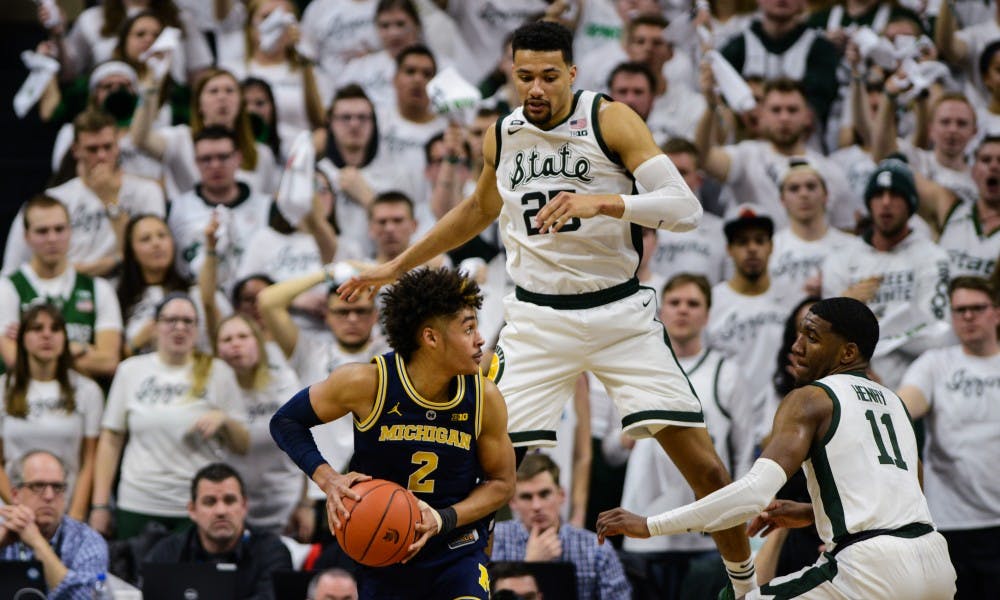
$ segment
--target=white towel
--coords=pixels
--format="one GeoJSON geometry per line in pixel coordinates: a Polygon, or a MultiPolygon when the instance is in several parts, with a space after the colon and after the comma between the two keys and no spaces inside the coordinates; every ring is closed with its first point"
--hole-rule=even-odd
{"type": "Polygon", "coordinates": [[[269,53],[274,50],[282,35],[287,28],[297,23],[295,16],[282,8],[278,8],[273,11],[258,25],[259,41],[259,45],[262,52],[269,53]]]}
{"type": "Polygon", "coordinates": [[[435,113],[466,126],[470,125],[474,119],[477,108],[482,100],[482,96],[478,89],[463,78],[453,67],[449,66],[438,73],[427,85],[427,92],[435,113]]]}
{"type": "Polygon", "coordinates": [[[60,69],[59,62],[51,57],[28,50],[21,52],[22,63],[31,71],[25,81],[14,96],[13,105],[15,113],[19,118],[23,118],[40,99],[46,87],[60,69]]]}
{"type": "Polygon", "coordinates": [[[304,217],[311,211],[314,192],[315,152],[310,132],[302,131],[296,137],[293,143],[285,169],[281,177],[276,199],[278,209],[291,226],[297,227],[304,217]]]}
{"type": "Polygon", "coordinates": [[[706,53],[706,57],[710,60],[713,73],[719,91],[731,109],[737,112],[745,112],[753,109],[756,105],[752,90],[743,78],[719,52],[713,49],[706,53]]]}
{"type": "Polygon", "coordinates": [[[167,75],[172,57],[180,46],[181,31],[174,27],[166,27],[150,47],[140,55],[140,59],[151,69],[155,81],[160,82],[167,75]]]}

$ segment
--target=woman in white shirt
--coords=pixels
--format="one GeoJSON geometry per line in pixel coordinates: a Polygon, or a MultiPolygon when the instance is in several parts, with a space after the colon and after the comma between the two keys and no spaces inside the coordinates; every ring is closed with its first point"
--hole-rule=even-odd
{"type": "Polygon", "coordinates": [[[280,534],[287,528],[303,535],[305,541],[311,537],[315,521],[312,504],[304,499],[305,477],[288,456],[275,445],[269,430],[270,417],[301,387],[298,378],[281,356],[269,356],[262,333],[252,322],[242,315],[233,315],[220,324],[215,340],[216,355],[226,362],[235,372],[247,413],[250,442],[246,455],[231,458],[230,464],[242,475],[247,491],[249,512],[247,520],[251,526],[280,534]]]}
{"type": "Polygon", "coordinates": [[[166,196],[172,200],[193,189],[201,177],[195,161],[194,137],[208,126],[217,125],[231,130],[235,133],[242,162],[236,178],[250,186],[251,190],[264,194],[273,194],[277,189],[279,170],[275,157],[268,147],[254,140],[250,119],[245,107],[237,78],[229,71],[211,69],[193,88],[190,124],[185,124],[155,129],[154,124],[161,91],[159,82],[150,76],[142,81],[141,102],[134,115],[131,126],[131,135],[137,146],[163,162],[166,196]]]}
{"type": "Polygon", "coordinates": [[[121,458],[121,474],[116,499],[117,536],[122,540],[139,534],[148,522],[155,521],[177,530],[188,523],[187,509],[191,476],[200,468],[212,462],[228,462],[233,453],[246,453],[249,443],[246,414],[234,374],[226,364],[196,350],[197,312],[193,301],[185,294],[174,292],[164,297],[155,309],[157,352],[128,358],[120,364],[110,390],[98,444],[90,525],[107,536],[111,530],[111,491],[121,458]]]}
{"type": "Polygon", "coordinates": [[[68,515],[77,519],[85,519],[89,506],[99,425],[103,408],[103,395],[96,383],[71,369],[72,358],[69,352],[65,322],[59,310],[50,303],[32,306],[23,316],[17,334],[17,359],[13,371],[0,377],[0,498],[6,503],[12,503],[11,486],[6,470],[17,460],[32,450],[46,450],[58,456],[66,465],[72,492],[68,515]]]}
{"type": "Polygon", "coordinates": [[[199,322],[197,343],[199,349],[207,353],[211,347],[209,332],[214,331],[219,319],[232,311],[224,294],[203,295],[197,285],[193,285],[179,273],[175,265],[175,240],[165,220],[157,215],[146,214],[133,217],[125,228],[122,271],[116,288],[124,322],[125,356],[131,356],[151,351],[154,347],[156,328],[154,309],[166,294],[173,292],[187,292],[195,303],[199,322]]]}
{"type": "Polygon", "coordinates": [[[246,51],[246,61],[239,65],[224,65],[234,72],[264,80],[269,84],[274,96],[277,115],[277,132],[285,152],[289,152],[296,137],[300,132],[321,129],[325,123],[324,108],[332,97],[332,84],[325,75],[313,68],[308,60],[300,55],[295,46],[298,36],[298,27],[296,23],[284,29],[274,44],[262,45],[259,27],[264,20],[277,10],[296,16],[297,10],[289,0],[254,0],[249,3],[249,16],[245,29],[246,51]]]}

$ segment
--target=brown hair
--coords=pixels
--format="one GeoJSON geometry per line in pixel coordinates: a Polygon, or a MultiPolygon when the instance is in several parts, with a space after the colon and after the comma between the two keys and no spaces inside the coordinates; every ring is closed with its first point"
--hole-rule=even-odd
{"type": "Polygon", "coordinates": [[[116,129],[117,124],[112,116],[101,110],[93,108],[88,108],[73,119],[74,142],[78,140],[80,133],[96,133],[108,128],[116,129]]]}
{"type": "Polygon", "coordinates": [[[932,105],[929,113],[932,118],[940,106],[945,102],[951,101],[963,103],[968,107],[972,116],[973,125],[977,123],[977,113],[975,108],[967,97],[963,93],[954,91],[945,91],[938,95],[935,99],[932,105]]]}
{"type": "Polygon", "coordinates": [[[266,341],[262,332],[258,326],[244,315],[239,313],[235,313],[220,322],[212,338],[213,351],[218,355],[218,340],[219,334],[226,323],[235,320],[241,320],[249,327],[255,339],[258,346],[258,360],[253,369],[253,373],[251,389],[258,391],[264,389],[270,381],[270,368],[266,351],[266,341]]]}
{"type": "Polygon", "coordinates": [[[61,406],[68,414],[76,411],[75,393],[69,378],[72,362],[65,319],[58,308],[51,304],[39,304],[31,307],[23,314],[18,328],[16,342],[16,359],[12,372],[7,375],[4,392],[4,410],[8,415],[18,418],[26,418],[29,411],[27,393],[31,378],[29,355],[24,343],[25,334],[35,323],[41,314],[46,314],[52,319],[55,327],[63,333],[64,340],[56,364],[56,379],[59,385],[61,406]]]}
{"type": "Polygon", "coordinates": [[[661,294],[661,298],[670,291],[687,284],[694,284],[702,293],[706,302],[706,308],[711,308],[712,301],[711,284],[704,276],[690,273],[679,273],[670,278],[664,285],[661,294]]]}
{"type": "Polygon", "coordinates": [[[549,455],[540,452],[538,453],[528,454],[523,460],[516,473],[516,481],[526,481],[531,479],[542,473],[548,472],[557,486],[559,485],[560,468],[549,455]]]}
{"type": "Polygon", "coordinates": [[[23,207],[22,212],[22,223],[25,231],[30,230],[29,213],[32,209],[42,208],[43,209],[60,207],[66,215],[68,224],[70,220],[69,211],[63,203],[53,197],[43,194],[37,194],[27,201],[23,207]]]}
{"type": "MultiPolygon", "coordinates": [[[[118,33],[127,16],[123,0],[104,0],[102,12],[104,21],[100,32],[101,36],[106,38],[113,37],[118,33]]],[[[164,27],[171,26],[179,29],[184,33],[184,28],[180,20],[178,8],[172,0],[150,0],[148,11],[158,18],[164,27]]]]}
{"type": "Polygon", "coordinates": [[[237,148],[242,156],[241,169],[252,171],[257,167],[258,155],[248,113],[245,107],[238,79],[233,74],[226,70],[213,68],[208,70],[194,88],[191,100],[191,120],[190,125],[193,140],[206,126],[199,107],[201,93],[209,81],[221,76],[229,77],[235,83],[240,95],[240,105],[233,128],[237,141],[237,148]]]}
{"type": "Polygon", "coordinates": [[[956,277],[951,280],[948,287],[949,301],[957,289],[965,289],[979,291],[985,293],[989,298],[994,307],[1000,306],[1000,294],[991,281],[983,277],[977,276],[966,275],[956,277]]]}

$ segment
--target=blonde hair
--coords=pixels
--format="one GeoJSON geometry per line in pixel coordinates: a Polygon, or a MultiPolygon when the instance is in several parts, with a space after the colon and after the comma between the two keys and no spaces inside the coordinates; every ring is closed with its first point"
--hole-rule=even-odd
{"type": "Polygon", "coordinates": [[[191,399],[196,399],[205,393],[210,375],[213,367],[214,357],[199,350],[195,349],[192,354],[193,367],[192,370],[192,380],[189,394],[191,399]]]}
{"type": "Polygon", "coordinates": [[[212,339],[213,349],[216,355],[218,355],[218,338],[223,326],[227,323],[234,320],[241,320],[249,327],[258,345],[258,359],[256,364],[254,365],[251,383],[251,389],[257,391],[265,389],[270,382],[271,377],[270,372],[270,366],[267,359],[266,348],[266,341],[260,328],[252,321],[242,314],[233,314],[220,322],[212,339]]]}
{"type": "Polygon", "coordinates": [[[205,129],[204,119],[200,112],[200,97],[207,83],[213,79],[222,76],[228,77],[235,82],[240,98],[240,103],[233,129],[237,142],[237,148],[240,152],[242,157],[241,168],[248,171],[256,170],[258,159],[258,153],[249,118],[243,99],[243,95],[237,77],[227,70],[210,68],[197,84],[192,92],[190,123],[192,139],[205,129]]]}

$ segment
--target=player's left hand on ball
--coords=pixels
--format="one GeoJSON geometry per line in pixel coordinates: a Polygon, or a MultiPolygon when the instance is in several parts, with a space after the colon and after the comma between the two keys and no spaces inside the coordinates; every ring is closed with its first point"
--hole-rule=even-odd
{"type": "Polygon", "coordinates": [[[621,508],[616,508],[600,513],[597,522],[597,531],[599,543],[603,544],[605,539],[610,536],[623,534],[629,537],[638,538],[649,538],[650,534],[645,517],[640,516],[621,508]]]}
{"type": "Polygon", "coordinates": [[[572,218],[590,218],[595,216],[599,213],[600,205],[594,199],[584,195],[562,191],[544,205],[539,211],[535,218],[536,227],[538,227],[540,233],[556,232],[561,230],[572,218]]]}
{"type": "Polygon", "coordinates": [[[441,519],[436,510],[422,500],[418,500],[418,504],[421,510],[421,521],[416,524],[417,539],[408,549],[406,557],[402,560],[403,564],[407,562],[415,556],[426,543],[428,539],[440,531],[441,523],[441,519]]]}

